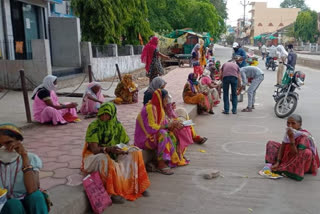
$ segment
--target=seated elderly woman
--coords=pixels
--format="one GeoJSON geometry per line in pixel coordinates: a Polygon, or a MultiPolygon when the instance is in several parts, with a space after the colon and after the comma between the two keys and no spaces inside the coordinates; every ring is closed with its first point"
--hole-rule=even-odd
{"type": "Polygon", "coordinates": [[[1,191],[0,192],[6,192],[7,201],[5,203],[0,213],[3,214],[48,214],[48,208],[44,193],[39,190],[39,169],[43,166],[40,158],[36,155],[28,152],[22,144],[23,138],[21,131],[13,124],[0,124],[0,173],[1,177],[0,182],[0,189],[6,189],[1,191]]]}
{"type": "Polygon", "coordinates": [[[56,89],[57,81],[57,77],[52,75],[47,75],[44,79],[42,84],[40,85],[33,91],[32,98],[34,100],[33,105],[33,116],[35,120],[41,123],[51,123],[54,125],[61,124],[65,124],[69,122],[74,122],[78,120],[77,112],[76,108],[78,103],[67,103],[65,104],[59,103],[58,98],[55,92],[57,88],[56,89]]]}
{"type": "Polygon", "coordinates": [[[83,96],[83,100],[80,112],[85,115],[96,115],[100,106],[103,102],[104,101],[104,97],[101,92],[101,86],[99,83],[93,82],[91,84],[90,82],[83,96]]]}
{"type": "Polygon", "coordinates": [[[184,87],[183,94],[182,94],[184,102],[188,104],[197,104],[197,110],[198,114],[200,114],[204,112],[209,112],[210,114],[214,114],[213,110],[213,106],[209,101],[208,94],[200,92],[199,83],[197,80],[197,75],[193,73],[189,73],[188,80],[184,87]]]}
{"type": "Polygon", "coordinates": [[[146,105],[152,98],[154,91],[156,91],[158,89],[164,89],[166,85],[167,84],[165,80],[164,81],[161,77],[157,77],[153,79],[150,84],[146,91],[144,93],[143,104],[146,105]]]}
{"type": "Polygon", "coordinates": [[[163,89],[157,89],[153,94],[152,100],[145,105],[142,109],[138,116],[136,121],[135,136],[134,144],[140,148],[146,150],[151,150],[156,151],[157,155],[157,172],[167,175],[173,174],[172,167],[181,166],[188,164],[188,161],[184,157],[182,153],[177,150],[178,143],[177,139],[174,134],[174,130],[183,128],[182,122],[175,120],[169,122],[166,120],[165,107],[168,102],[168,92],[163,89]]]}
{"type": "Polygon", "coordinates": [[[208,94],[209,101],[211,105],[217,105],[220,103],[220,99],[219,94],[217,88],[219,88],[220,85],[217,84],[211,79],[209,70],[205,69],[205,70],[201,78],[200,79],[200,88],[201,92],[208,94]]]}
{"type": "Polygon", "coordinates": [[[302,120],[301,116],[293,114],[287,118],[287,128],[285,137],[282,144],[277,142],[271,141],[268,142],[266,148],[266,162],[273,164],[271,168],[274,172],[282,174],[299,181],[303,180],[305,173],[311,173],[316,176],[319,165],[319,159],[317,149],[313,138],[310,133],[306,130],[301,128],[302,124],[302,120]]]}
{"type": "Polygon", "coordinates": [[[113,203],[124,203],[124,199],[133,201],[142,196],[147,196],[146,189],[151,185],[146,171],[142,155],[142,151],[136,147],[125,145],[129,142],[129,138],[122,124],[117,120],[116,109],[115,105],[111,102],[108,102],[101,105],[97,114],[98,118],[89,125],[86,134],[86,141],[83,152],[82,163],[81,169],[86,173],[91,173],[97,171],[99,171],[106,190],[111,197],[113,203]]]}
{"type": "MultiPolygon", "coordinates": [[[[178,129],[174,130],[174,134],[176,137],[179,143],[177,147],[178,153],[183,154],[185,153],[187,146],[194,143],[199,144],[203,144],[207,141],[207,137],[202,137],[196,134],[196,132],[193,126],[191,125],[187,125],[189,126],[185,126],[181,129],[178,129]]],[[[185,109],[183,108],[178,108],[177,110],[175,102],[172,102],[172,97],[169,95],[168,103],[165,108],[166,118],[168,122],[176,120],[182,122],[190,120],[189,116],[185,109]]]]}
{"type": "Polygon", "coordinates": [[[124,78],[118,84],[116,89],[115,90],[116,100],[115,98],[114,103],[119,104],[128,104],[137,103],[138,101],[138,89],[136,85],[133,81],[132,79],[132,75],[128,74],[126,74],[122,77],[124,78]]]}

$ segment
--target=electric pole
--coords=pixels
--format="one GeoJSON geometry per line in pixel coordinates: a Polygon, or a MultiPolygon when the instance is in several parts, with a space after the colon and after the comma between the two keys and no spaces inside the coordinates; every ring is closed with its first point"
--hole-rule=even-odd
{"type": "Polygon", "coordinates": [[[243,21],[243,32],[245,32],[245,19],[246,5],[247,7],[250,3],[248,0],[246,3],[246,0],[243,0],[243,3],[241,0],[240,3],[244,8],[243,21]]]}

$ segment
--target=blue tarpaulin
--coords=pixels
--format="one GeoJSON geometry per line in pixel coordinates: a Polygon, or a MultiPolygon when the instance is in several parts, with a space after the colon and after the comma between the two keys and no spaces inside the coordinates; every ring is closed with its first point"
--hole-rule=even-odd
{"type": "Polygon", "coordinates": [[[63,2],[63,0],[49,0],[50,2],[62,4],[63,2]]]}

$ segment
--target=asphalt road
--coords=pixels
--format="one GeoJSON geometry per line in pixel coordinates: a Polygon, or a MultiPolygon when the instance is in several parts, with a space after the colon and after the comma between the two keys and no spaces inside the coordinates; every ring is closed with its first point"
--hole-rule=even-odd
{"type": "MultiPolygon", "coordinates": [[[[104,213],[128,213],[137,214],[150,213],[155,214],[164,213],[187,214],[191,213],[212,214],[244,214],[248,213],[267,214],[316,214],[320,213],[320,189],[319,176],[306,175],[304,180],[299,182],[286,178],[278,180],[270,180],[262,177],[257,173],[264,165],[265,144],[269,140],[281,141],[284,135],[287,120],[276,118],[273,109],[275,103],[272,96],[276,79],[276,72],[264,70],[263,62],[259,65],[265,72],[265,79],[258,90],[256,102],[256,110],[251,113],[240,113],[241,109],[246,107],[247,97],[238,105],[238,115],[221,115],[222,104],[215,109],[215,116],[208,115],[198,116],[195,120],[197,133],[210,139],[202,146],[194,145],[190,146],[186,155],[191,161],[189,166],[177,168],[174,175],[170,176],[155,174],[150,174],[152,184],[150,189],[151,197],[147,198],[142,198],[134,202],[127,202],[122,205],[113,205],[104,213]],[[203,179],[202,174],[214,170],[220,170],[222,176],[216,179],[210,180],[203,179]],[[205,154],[199,151],[205,149],[205,154]]],[[[319,84],[320,72],[315,70],[297,66],[297,70],[303,70],[306,74],[306,84],[299,93],[300,97],[296,113],[303,117],[303,127],[311,132],[317,141],[320,137],[320,130],[318,123],[320,116],[318,112],[320,103],[320,89],[319,84]]],[[[227,61],[232,51],[228,48],[216,47],[216,57],[223,62],[227,61]]]]}

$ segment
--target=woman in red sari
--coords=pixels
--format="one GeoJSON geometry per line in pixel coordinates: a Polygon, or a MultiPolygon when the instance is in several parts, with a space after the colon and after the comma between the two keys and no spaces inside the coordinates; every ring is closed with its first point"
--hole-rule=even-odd
{"type": "Polygon", "coordinates": [[[289,177],[299,181],[303,180],[305,173],[311,173],[316,176],[319,165],[319,158],[318,154],[313,137],[311,135],[308,131],[301,128],[302,124],[302,119],[300,115],[296,115],[294,114],[289,117],[287,121],[287,127],[288,125],[287,133],[282,143],[282,144],[272,141],[268,142],[266,147],[266,162],[273,164],[271,168],[273,172],[282,173],[289,177]]]}

